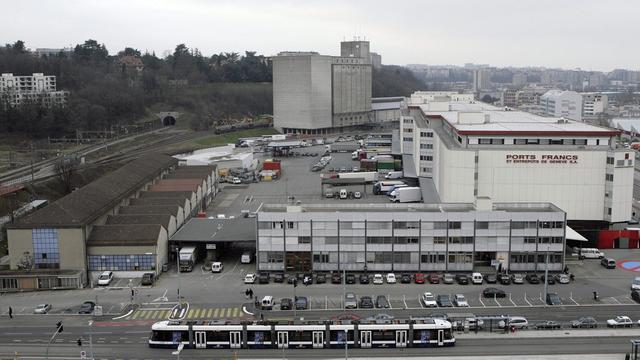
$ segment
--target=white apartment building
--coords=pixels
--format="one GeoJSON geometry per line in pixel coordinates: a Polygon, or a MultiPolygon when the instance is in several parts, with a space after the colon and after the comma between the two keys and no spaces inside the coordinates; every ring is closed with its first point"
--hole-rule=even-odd
{"type": "Polygon", "coordinates": [[[11,73],[3,73],[0,77],[0,99],[7,102],[11,106],[17,106],[26,101],[32,101],[41,102],[44,106],[63,105],[66,103],[68,96],[68,91],[58,91],[56,87],[56,76],[46,75],[42,73],[34,73],[30,76],[15,76],[11,73]]]}
{"type": "Polygon", "coordinates": [[[560,117],[578,121],[582,121],[582,95],[574,91],[550,90],[540,97],[539,107],[541,115],[555,117],[560,117]]]}
{"type": "Polygon", "coordinates": [[[582,110],[583,120],[590,120],[597,119],[603,114],[604,114],[608,107],[608,97],[606,94],[598,93],[581,93],[582,96],[583,106],[582,110]]]}
{"type": "Polygon", "coordinates": [[[615,139],[619,131],[560,118],[543,117],[519,111],[509,111],[476,101],[434,101],[426,104],[409,105],[410,116],[403,116],[400,125],[401,150],[404,156],[412,159],[418,176],[431,179],[442,202],[473,202],[477,196],[488,197],[497,202],[550,202],[566,212],[568,220],[623,222],[631,220],[634,168],[634,150],[617,147],[615,139]]]}
{"type": "Polygon", "coordinates": [[[478,199],[477,203],[469,204],[308,204],[297,206],[281,204],[264,204],[257,211],[257,267],[259,271],[279,271],[296,272],[319,271],[455,271],[485,270],[500,263],[511,271],[543,271],[546,264],[545,253],[549,251],[549,269],[557,271],[563,269],[565,241],[567,232],[565,213],[552,204],[542,203],[493,203],[488,199],[478,199]]]}
{"type": "Polygon", "coordinates": [[[341,56],[327,56],[312,52],[282,52],[273,58],[273,83],[274,127],[285,133],[310,134],[323,134],[332,132],[336,129],[367,124],[374,121],[371,115],[372,73],[371,55],[368,41],[346,41],[341,43],[341,56]]]}

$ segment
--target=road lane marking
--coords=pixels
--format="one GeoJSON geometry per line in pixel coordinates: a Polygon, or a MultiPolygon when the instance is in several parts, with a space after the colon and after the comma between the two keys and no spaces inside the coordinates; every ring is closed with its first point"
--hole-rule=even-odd
{"type": "Polygon", "coordinates": [[[232,317],[238,317],[238,308],[233,308],[233,312],[232,317]]]}
{"type": "Polygon", "coordinates": [[[219,313],[220,309],[219,308],[215,308],[213,316],[214,318],[218,318],[219,317],[219,313]]]}

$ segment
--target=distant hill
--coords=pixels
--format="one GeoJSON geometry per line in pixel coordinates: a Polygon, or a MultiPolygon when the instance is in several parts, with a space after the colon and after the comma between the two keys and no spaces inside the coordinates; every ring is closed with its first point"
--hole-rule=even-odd
{"type": "Polygon", "coordinates": [[[416,78],[412,72],[404,67],[392,65],[385,65],[379,70],[374,69],[372,76],[372,97],[408,96],[413,92],[419,90],[426,90],[426,86],[423,82],[416,78]]]}

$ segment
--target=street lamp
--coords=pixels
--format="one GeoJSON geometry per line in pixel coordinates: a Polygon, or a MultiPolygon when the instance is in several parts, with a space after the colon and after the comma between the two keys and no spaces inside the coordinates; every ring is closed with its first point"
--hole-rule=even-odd
{"type": "Polygon", "coordinates": [[[59,333],[63,332],[63,323],[60,321],[59,320],[56,324],[56,330],[50,339],[47,345],[46,350],[46,359],[48,360],[49,358],[48,353],[49,355],[49,349],[51,344],[55,338],[59,333]]]}

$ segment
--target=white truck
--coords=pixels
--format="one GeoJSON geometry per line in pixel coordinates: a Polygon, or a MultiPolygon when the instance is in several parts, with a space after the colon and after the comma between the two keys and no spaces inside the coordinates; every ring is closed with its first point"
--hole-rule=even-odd
{"type": "Polygon", "coordinates": [[[196,247],[192,246],[186,246],[181,248],[179,252],[179,268],[180,272],[191,272],[195,264],[197,257],[196,247]]]}
{"type": "Polygon", "coordinates": [[[327,151],[332,152],[347,152],[351,153],[356,150],[360,148],[360,145],[356,143],[334,143],[330,145],[325,145],[327,151]]]}
{"type": "Polygon", "coordinates": [[[349,172],[347,173],[338,173],[338,178],[342,179],[353,178],[360,178],[364,179],[365,182],[373,182],[377,180],[377,172],[349,172]]]}
{"type": "Polygon", "coordinates": [[[395,189],[395,195],[389,199],[393,202],[398,203],[418,202],[422,200],[422,196],[421,191],[419,187],[404,187],[395,189]]]}

